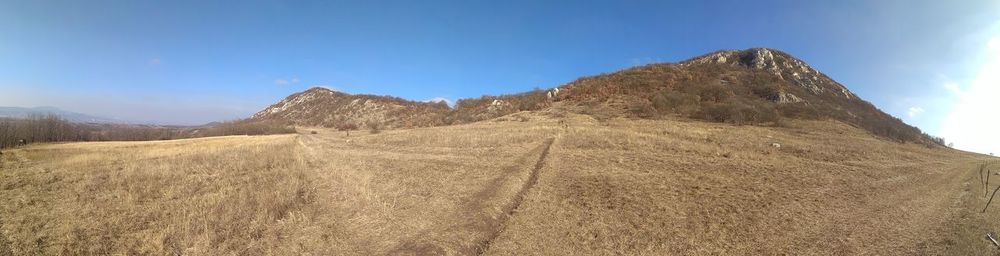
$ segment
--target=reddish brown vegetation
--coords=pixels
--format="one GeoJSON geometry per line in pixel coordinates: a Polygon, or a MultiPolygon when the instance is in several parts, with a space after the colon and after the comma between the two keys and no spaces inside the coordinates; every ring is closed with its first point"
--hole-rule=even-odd
{"type": "MultiPolygon", "coordinates": [[[[675,115],[716,122],[724,122],[738,124],[780,124],[782,118],[805,119],[834,119],[862,128],[878,136],[901,142],[912,142],[943,145],[943,139],[932,137],[922,133],[919,129],[883,112],[870,103],[839,89],[840,85],[821,74],[817,86],[823,89],[823,93],[815,93],[797,84],[794,80],[781,77],[773,73],[746,66],[720,63],[686,64],[654,64],[632,68],[609,74],[582,78],[561,87],[566,89],[565,98],[569,101],[611,103],[618,101],[633,102],[625,106],[627,114],[642,118],[654,118],[661,115],[675,115]],[[779,102],[782,94],[791,94],[801,98],[802,102],[779,102]]],[[[791,57],[786,54],[772,50],[779,61],[792,61],[791,57]]]]}
{"type": "Polygon", "coordinates": [[[536,89],[531,91],[522,93],[497,96],[483,96],[477,99],[461,99],[457,102],[454,110],[448,115],[447,123],[451,124],[466,123],[490,119],[522,111],[539,110],[549,106],[550,102],[546,95],[546,91],[540,89],[536,89]]]}
{"type": "MultiPolygon", "coordinates": [[[[594,117],[602,120],[612,116],[625,116],[654,119],[671,115],[716,122],[757,125],[781,125],[783,118],[816,120],[833,119],[864,129],[875,135],[896,141],[944,145],[943,139],[931,137],[876,108],[870,103],[859,98],[840,84],[785,53],[768,49],[751,49],[738,52],[717,52],[675,64],[652,64],[595,76],[585,77],[559,87],[561,91],[558,98],[563,104],[579,106],[582,113],[602,113],[594,117]],[[719,53],[728,54],[729,58],[717,58],[719,53]],[[621,111],[608,114],[608,109],[621,111]]],[[[475,122],[494,118],[522,111],[540,110],[551,106],[557,100],[548,98],[546,91],[538,89],[524,93],[459,100],[453,110],[443,103],[415,102],[389,96],[352,95],[319,88],[314,88],[301,93],[294,94],[254,116],[253,120],[282,120],[298,125],[337,127],[344,125],[369,126],[374,123],[385,129],[434,126],[475,122]]]]}

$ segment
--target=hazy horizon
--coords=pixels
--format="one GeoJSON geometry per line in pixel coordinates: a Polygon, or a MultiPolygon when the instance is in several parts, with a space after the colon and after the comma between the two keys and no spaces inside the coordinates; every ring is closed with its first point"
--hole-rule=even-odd
{"type": "Polygon", "coordinates": [[[523,1],[495,3],[389,1],[380,3],[255,1],[236,4],[199,2],[141,3],[122,1],[73,2],[0,1],[0,62],[0,106],[25,107],[48,106],[96,116],[161,124],[191,125],[244,118],[293,93],[321,85],[349,93],[390,95],[418,101],[468,98],[559,86],[578,78],[655,62],[675,62],[718,50],[767,47],[785,51],[820,70],[885,111],[933,135],[944,137],[958,148],[984,153],[1000,151],[1000,137],[988,129],[1000,125],[1000,121],[988,119],[1000,93],[996,71],[1000,64],[1000,4],[994,1],[941,2],[937,1],[840,1],[833,3],[774,1],[758,3],[727,1],[672,3],[646,2],[568,3],[523,1]]]}

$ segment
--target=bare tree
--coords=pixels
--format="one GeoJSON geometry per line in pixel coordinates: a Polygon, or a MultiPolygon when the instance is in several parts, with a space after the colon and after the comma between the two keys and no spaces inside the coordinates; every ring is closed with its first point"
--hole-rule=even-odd
{"type": "Polygon", "coordinates": [[[357,130],[358,128],[358,126],[356,124],[352,123],[343,123],[339,125],[337,125],[337,129],[340,131],[345,131],[347,137],[351,136],[350,135],[350,131],[353,130],[357,130]]]}

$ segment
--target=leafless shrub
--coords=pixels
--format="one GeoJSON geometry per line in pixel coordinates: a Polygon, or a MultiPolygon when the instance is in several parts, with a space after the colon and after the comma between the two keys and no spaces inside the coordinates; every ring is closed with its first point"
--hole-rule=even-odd
{"type": "Polygon", "coordinates": [[[359,129],[357,125],[353,123],[341,123],[337,125],[336,126],[337,130],[345,132],[346,136],[350,136],[350,131],[359,129]]]}
{"type": "Polygon", "coordinates": [[[294,128],[279,122],[271,121],[254,121],[242,120],[223,123],[207,128],[170,127],[145,125],[109,124],[86,124],[72,123],[54,115],[34,116],[23,119],[0,119],[0,148],[12,147],[21,144],[44,142],[77,141],[134,141],[163,140],[198,137],[234,135],[256,135],[290,133],[295,133],[294,128]]]}
{"type": "Polygon", "coordinates": [[[775,108],[781,115],[786,117],[800,119],[815,120],[820,119],[822,115],[814,106],[804,103],[789,103],[787,104],[780,104],[775,108]]]}
{"type": "Polygon", "coordinates": [[[367,123],[368,128],[370,129],[370,133],[375,134],[380,133],[382,130],[382,124],[379,122],[375,121],[371,121],[367,123]]]}
{"type": "Polygon", "coordinates": [[[216,136],[239,135],[259,135],[278,134],[295,133],[294,127],[293,127],[277,121],[237,120],[239,121],[226,122],[219,124],[207,129],[200,133],[201,136],[216,136]]]}
{"type": "Polygon", "coordinates": [[[718,84],[710,83],[700,86],[686,87],[685,90],[700,97],[701,101],[718,102],[726,102],[730,100],[733,96],[733,92],[726,87],[718,84]]]}
{"type": "Polygon", "coordinates": [[[86,134],[79,127],[55,115],[35,115],[24,119],[0,119],[0,148],[10,147],[28,143],[43,142],[68,141],[86,139],[86,134]]]}
{"type": "Polygon", "coordinates": [[[658,111],[653,107],[651,103],[644,101],[633,101],[629,106],[629,110],[633,116],[637,116],[643,118],[650,118],[656,116],[658,111]]]}
{"type": "Polygon", "coordinates": [[[700,107],[699,103],[701,98],[697,95],[675,91],[665,91],[667,92],[660,93],[653,97],[652,104],[655,109],[661,113],[674,113],[682,115],[689,115],[697,111],[700,107]]]}

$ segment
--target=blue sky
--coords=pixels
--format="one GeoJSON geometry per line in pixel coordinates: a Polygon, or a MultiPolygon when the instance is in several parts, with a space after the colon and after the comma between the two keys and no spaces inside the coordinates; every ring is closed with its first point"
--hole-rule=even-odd
{"type": "Polygon", "coordinates": [[[556,86],[581,77],[652,62],[673,62],[721,49],[774,47],[802,59],[886,111],[932,134],[959,136],[966,132],[958,128],[977,121],[953,113],[974,95],[996,93],[997,84],[984,78],[984,68],[1000,57],[989,49],[990,41],[1000,35],[1000,4],[996,1],[616,1],[353,1],[18,1],[0,0],[0,106],[54,106],[73,111],[117,118],[169,124],[195,124],[246,117],[291,93],[321,84],[351,93],[388,94],[418,101],[441,97],[451,100],[556,86]]]}

